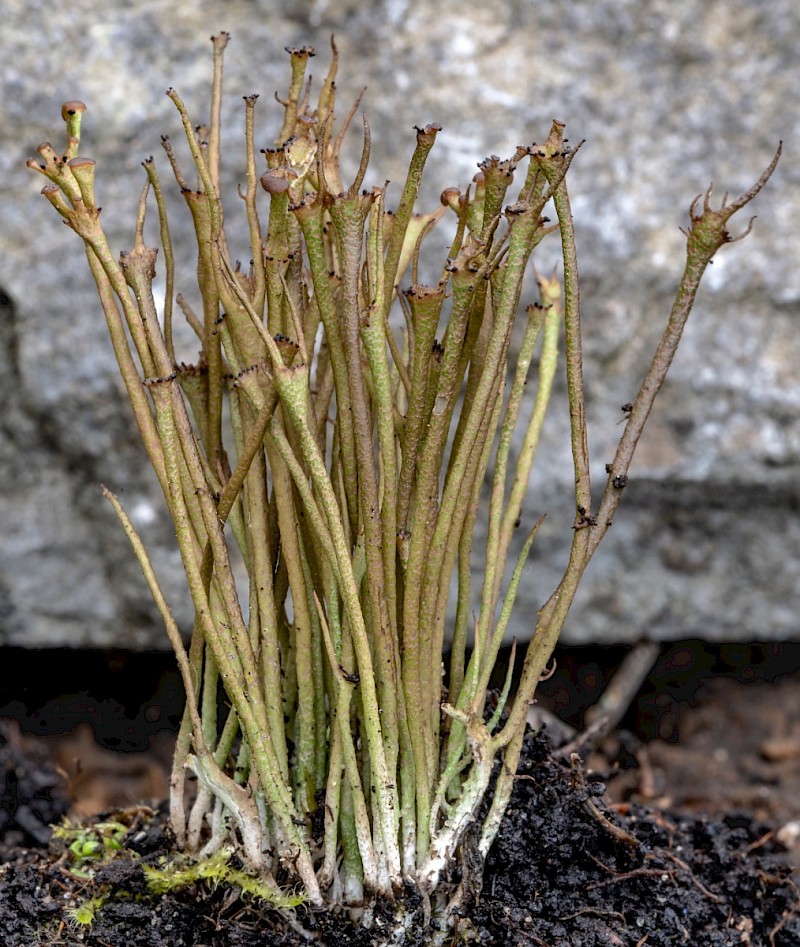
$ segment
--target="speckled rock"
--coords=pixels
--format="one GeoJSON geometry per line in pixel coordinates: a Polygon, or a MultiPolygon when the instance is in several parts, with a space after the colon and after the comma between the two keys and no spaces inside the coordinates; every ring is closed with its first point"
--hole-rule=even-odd
{"type": "MultiPolygon", "coordinates": [[[[268,146],[280,122],[270,96],[286,84],[285,45],[315,44],[319,52],[318,76],[327,68],[329,34],[335,30],[342,55],[340,101],[369,86],[364,102],[373,131],[372,182],[401,181],[416,124],[442,123],[423,198],[431,205],[444,186],[468,182],[479,159],[546,136],[552,117],[567,121],[570,138],[587,140],[570,173],[582,274],[590,444],[597,492],[619,431],[620,405],[632,399],[678,282],[688,203],[714,179],[720,191],[749,187],[784,138],[787,156],[757,203],[754,234],[721,252],[709,273],[683,344],[635,463],[621,509],[567,622],[569,641],[620,641],[641,637],[790,638],[797,634],[800,609],[800,477],[800,173],[795,157],[800,126],[796,51],[800,38],[800,12],[794,0],[669,0],[552,4],[497,0],[467,6],[454,0],[310,0],[270,3],[265,0],[153,0],[145,5],[73,0],[68,6],[7,0],[4,15],[1,115],[5,133],[0,158],[0,284],[5,294],[0,335],[0,470],[0,644],[165,647],[166,641],[126,541],[99,492],[103,481],[121,494],[163,574],[168,597],[185,627],[190,618],[178,555],[117,377],[101,311],[76,237],[61,226],[23,162],[46,137],[60,145],[60,102],[77,97],[89,103],[82,152],[97,159],[100,201],[112,247],[128,247],[144,158],[159,151],[160,133],[181,134],[165,89],[174,84],[200,121],[210,74],[207,35],[224,28],[233,33],[226,60],[225,189],[232,205],[240,178],[241,95],[260,92],[260,139],[268,146]]],[[[525,516],[549,513],[525,575],[514,633],[524,637],[564,563],[570,535],[570,467],[562,404],[554,406],[525,516]]],[[[558,262],[554,243],[538,256],[542,270],[558,262]]],[[[187,236],[186,218],[172,217],[176,244],[187,236]]]]}

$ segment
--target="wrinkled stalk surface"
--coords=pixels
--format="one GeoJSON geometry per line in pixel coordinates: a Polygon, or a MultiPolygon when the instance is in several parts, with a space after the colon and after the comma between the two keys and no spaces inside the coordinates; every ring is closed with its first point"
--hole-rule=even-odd
{"type": "Polygon", "coordinates": [[[193,167],[185,176],[173,145],[164,138],[166,157],[197,232],[197,313],[187,301],[189,274],[175,271],[164,186],[150,158],[131,249],[116,259],[105,238],[94,193],[95,162],[78,154],[83,103],[66,102],[67,148],[60,154],[47,143],[29,165],[50,179],[42,192],[84,243],[134,414],[172,518],[196,614],[190,636],[182,639],[145,549],[118,500],[107,491],[143,569],[178,657],[188,699],[171,783],[171,819],[179,845],[201,856],[231,845],[281,904],[280,892],[296,885],[312,904],[362,904],[366,896],[394,895],[410,880],[428,897],[446,875],[490,785],[494,764],[502,762],[478,846],[486,854],[508,803],[530,703],[560,634],[582,575],[612,521],[642,429],[674,354],[706,265],[729,236],[725,224],[768,181],[779,155],[750,190],[733,203],[691,205],[686,267],[666,330],[631,410],[599,504],[593,506],[584,397],[577,257],[567,178],[574,156],[557,121],[544,144],[518,148],[510,159],[487,158],[468,189],[448,188],[434,212],[413,214],[423,171],[440,127],[420,127],[396,213],[388,213],[386,188],[364,187],[372,135],[364,120],[362,159],[353,184],[343,185],[338,154],[352,114],[335,130],[336,54],[315,106],[305,72],[313,49],[290,49],[292,77],[279,138],[258,158],[255,139],[256,95],[245,97],[246,184],[240,190],[250,243],[251,263],[243,268],[230,257],[220,194],[222,61],[228,35],[214,36],[214,72],[209,123],[198,128],[176,91],[169,90],[183,126],[193,167]],[[575,513],[569,562],[557,588],[541,608],[513,697],[510,669],[497,705],[488,705],[487,690],[540,521],[533,525],[512,570],[506,567],[559,361],[562,337],[574,467],[575,513]],[[539,279],[539,300],[528,301],[522,346],[511,345],[534,249],[548,233],[562,243],[564,280],[539,279]],[[421,285],[416,274],[427,236],[450,210],[453,239],[437,285],[421,285]],[[176,363],[172,310],[177,301],[203,346],[195,365],[176,363]],[[152,203],[158,218],[163,264],[143,240],[145,214],[152,203]],[[476,549],[472,533],[484,492],[489,502],[487,539],[476,549]],[[153,283],[160,264],[167,296],[159,313],[153,283]],[[196,774],[200,791],[190,800],[185,791],[187,769],[196,774]],[[247,581],[235,578],[231,553],[237,547],[247,581]],[[473,564],[482,563],[483,588],[472,590],[473,564]],[[556,224],[543,215],[549,201],[555,209],[556,224]]]}

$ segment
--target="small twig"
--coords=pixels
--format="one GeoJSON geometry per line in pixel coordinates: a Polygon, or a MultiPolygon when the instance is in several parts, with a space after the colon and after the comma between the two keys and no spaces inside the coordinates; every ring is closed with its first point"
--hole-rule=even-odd
{"type": "Polygon", "coordinates": [[[615,840],[631,847],[638,848],[639,842],[635,837],[619,826],[610,821],[600,810],[589,796],[581,766],[581,760],[578,754],[574,753],[569,757],[577,790],[588,793],[582,805],[586,812],[615,840]]]}
{"type": "Polygon", "coordinates": [[[583,915],[590,914],[602,917],[614,917],[625,923],[625,916],[621,912],[613,911],[605,911],[597,908],[587,907],[568,915],[560,916],[558,920],[566,921],[583,915]]]}
{"type": "Polygon", "coordinates": [[[584,807],[594,820],[598,822],[604,830],[616,840],[632,847],[639,847],[639,842],[635,837],[609,820],[589,798],[584,802],[584,807]]]}
{"type": "Polygon", "coordinates": [[[672,861],[688,874],[695,886],[707,897],[716,903],[723,903],[724,899],[712,892],[701,883],[696,877],[688,864],[684,862],[676,856],[667,852],[663,852],[664,857],[672,861]]]}
{"type": "Polygon", "coordinates": [[[579,733],[568,743],[561,747],[553,749],[553,755],[557,757],[571,757],[574,753],[583,756],[596,747],[607,733],[609,729],[607,725],[608,718],[600,717],[583,731],[579,733]]]}
{"type": "Polygon", "coordinates": [[[619,872],[613,869],[604,863],[597,857],[587,852],[588,857],[596,864],[613,877],[609,880],[597,882],[587,885],[587,890],[593,890],[611,884],[623,882],[632,878],[641,877],[668,877],[674,879],[676,873],[672,870],[643,868],[638,868],[625,872],[619,872]]]}
{"type": "Polygon", "coordinates": [[[660,653],[660,644],[649,641],[642,641],[637,643],[625,657],[597,702],[587,710],[585,718],[588,725],[602,718],[606,718],[606,725],[599,738],[600,739],[616,727],[625,715],[645,679],[653,667],[660,653]]]}
{"type": "Polygon", "coordinates": [[[653,799],[657,796],[656,776],[651,762],[649,748],[645,745],[641,745],[635,753],[639,766],[640,775],[639,782],[639,794],[642,799],[653,799]]]}
{"type": "Polygon", "coordinates": [[[779,922],[771,930],[769,936],[770,947],[775,947],[776,942],[775,938],[778,932],[784,928],[792,918],[796,916],[800,907],[800,893],[794,882],[789,878],[784,880],[794,891],[796,896],[794,904],[784,912],[779,922]]]}
{"type": "Polygon", "coordinates": [[[763,846],[775,838],[776,830],[773,829],[767,832],[751,843],[745,848],[744,853],[749,854],[755,850],[763,846]]]}

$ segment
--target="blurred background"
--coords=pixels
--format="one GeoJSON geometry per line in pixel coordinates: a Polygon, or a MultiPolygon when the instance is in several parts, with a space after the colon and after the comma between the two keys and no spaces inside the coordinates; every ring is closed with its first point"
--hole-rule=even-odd
{"type": "MultiPolygon", "coordinates": [[[[597,495],[619,434],[620,406],[632,399],[663,326],[682,269],[688,204],[713,181],[716,196],[743,191],[761,174],[782,138],[785,157],[753,208],[758,217],[748,240],[723,248],[706,276],[682,347],[639,450],[620,512],[590,570],[568,621],[565,642],[574,645],[696,638],[711,642],[796,640],[800,605],[800,479],[800,173],[798,169],[800,8],[791,0],[578,0],[572,3],[495,0],[467,6],[454,0],[214,0],[120,2],[6,0],[2,40],[0,115],[5,134],[0,160],[0,591],[0,647],[162,650],[168,644],[126,539],[99,491],[101,481],[119,493],[163,575],[166,593],[185,629],[192,619],[174,540],[119,383],[104,321],[78,239],[38,193],[44,181],[24,167],[42,140],[63,148],[62,100],[86,101],[82,153],[97,160],[98,193],[107,233],[117,251],[130,246],[144,158],[153,153],[168,183],[159,135],[182,136],[178,117],[163,91],[174,85],[198,124],[207,118],[211,33],[227,29],[223,170],[229,218],[235,216],[242,177],[243,95],[258,91],[258,146],[272,146],[283,112],[272,98],[288,86],[287,46],[314,45],[311,72],[318,83],[328,69],[332,32],[340,49],[339,114],[366,85],[362,106],[372,127],[373,153],[367,184],[391,181],[388,203],[397,202],[416,126],[438,121],[443,127],[429,162],[420,210],[433,208],[443,187],[467,185],[485,155],[511,156],[516,145],[545,139],[553,117],[566,122],[570,142],[587,139],[569,174],[581,269],[590,444],[597,495]]],[[[548,513],[526,572],[512,633],[524,639],[564,567],[572,524],[571,465],[561,380],[533,477],[523,526],[548,513]]],[[[170,225],[185,266],[181,289],[192,295],[189,219],[176,199],[170,225]]],[[[542,273],[558,263],[556,244],[544,244],[536,262],[542,273]]],[[[348,143],[355,162],[359,143],[357,133],[348,143]]]]}

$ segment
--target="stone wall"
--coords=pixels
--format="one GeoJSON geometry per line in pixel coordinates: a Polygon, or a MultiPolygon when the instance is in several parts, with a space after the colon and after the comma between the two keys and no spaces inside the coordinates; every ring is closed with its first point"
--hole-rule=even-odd
{"type": "MultiPolygon", "coordinates": [[[[587,140],[570,173],[582,274],[590,436],[597,493],[619,429],[620,405],[632,399],[671,302],[680,272],[688,202],[714,179],[720,193],[749,187],[784,138],[786,153],[773,181],[757,201],[754,234],[722,251],[711,268],[683,344],[638,455],[620,512],[569,618],[569,641],[612,641],[697,635],[711,639],[796,637],[800,610],[800,480],[800,173],[798,169],[800,9],[793,0],[604,0],[564,3],[493,0],[471,6],[452,0],[330,0],[118,3],[7,0],[2,40],[0,113],[5,134],[0,159],[0,402],[0,644],[157,648],[167,644],[124,536],[99,493],[100,481],[118,491],[166,578],[165,589],[185,627],[190,619],[179,561],[154,480],[147,469],[115,369],[100,308],[76,237],[61,225],[24,163],[44,138],[61,147],[60,103],[74,97],[89,103],[82,152],[97,159],[100,202],[113,247],[129,247],[144,158],[160,151],[159,134],[181,135],[176,113],[163,91],[173,84],[200,121],[211,68],[207,35],[225,28],[233,35],[226,57],[226,195],[232,208],[241,178],[241,95],[260,92],[260,141],[267,147],[277,132],[280,115],[270,96],[287,85],[286,45],[316,45],[319,78],[327,68],[332,30],[341,49],[340,102],[348,101],[364,83],[374,146],[369,183],[395,182],[389,193],[396,201],[415,126],[435,120],[444,126],[429,164],[425,199],[431,206],[444,186],[467,183],[481,157],[546,137],[552,117],[566,121],[571,141],[587,140]]],[[[561,401],[550,418],[525,517],[549,513],[526,573],[515,633],[524,637],[563,566],[570,535],[570,464],[561,401]]],[[[189,247],[186,216],[172,215],[173,238],[189,247]]],[[[538,256],[543,269],[557,262],[554,243],[538,256]]]]}

